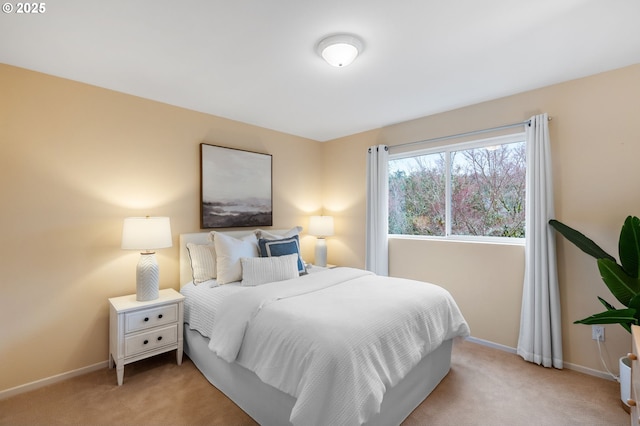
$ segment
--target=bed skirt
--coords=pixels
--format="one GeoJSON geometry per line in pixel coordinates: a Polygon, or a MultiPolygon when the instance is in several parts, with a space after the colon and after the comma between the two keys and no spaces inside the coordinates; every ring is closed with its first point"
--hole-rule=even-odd
{"type": "MultiPolygon", "coordinates": [[[[289,417],[295,402],[295,398],[261,381],[256,374],[237,364],[229,363],[217,357],[208,347],[209,339],[202,336],[198,331],[192,330],[185,323],[184,338],[184,351],[206,378],[211,383],[233,401],[244,411],[262,426],[275,426],[290,425],[289,417]]],[[[433,390],[448,373],[451,361],[452,340],[448,340],[427,356],[395,386],[385,393],[380,412],[373,416],[365,425],[371,426],[380,426],[399,425],[433,390]]]]}

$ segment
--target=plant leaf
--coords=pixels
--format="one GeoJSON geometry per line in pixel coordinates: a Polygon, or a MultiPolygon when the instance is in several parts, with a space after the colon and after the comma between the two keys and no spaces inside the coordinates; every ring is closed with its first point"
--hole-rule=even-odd
{"type": "Polygon", "coordinates": [[[631,276],[635,278],[639,278],[640,250],[640,219],[637,217],[628,216],[625,221],[620,233],[619,244],[619,253],[620,261],[625,271],[631,276]]]}
{"type": "Polygon", "coordinates": [[[597,263],[603,280],[611,292],[619,302],[628,307],[631,301],[640,291],[640,279],[629,276],[622,267],[615,262],[609,259],[598,259],[597,263]]]}
{"type": "Polygon", "coordinates": [[[604,305],[607,310],[615,310],[616,308],[612,305],[606,301],[602,298],[598,296],[598,300],[604,305]]]}
{"type": "MultiPolygon", "coordinates": [[[[640,304],[640,296],[635,296],[630,303],[630,308],[636,309],[635,317],[637,321],[640,313],[639,307],[634,305],[640,304]]],[[[609,311],[616,310],[616,308],[599,296],[598,299],[609,311]]],[[[632,333],[631,326],[634,322],[630,322],[626,323],[619,323],[627,332],[632,333]]]]}
{"type": "Polygon", "coordinates": [[[549,222],[551,226],[568,240],[589,255],[597,259],[601,259],[605,258],[613,260],[615,263],[615,258],[606,252],[593,241],[578,231],[552,218],[549,222]]]}
{"type": "Polygon", "coordinates": [[[575,321],[574,324],[585,324],[589,325],[596,324],[620,324],[622,325],[630,323],[634,324],[638,324],[638,320],[635,318],[636,310],[632,308],[625,308],[627,309],[609,310],[596,314],[590,316],[581,320],[575,321]]]}

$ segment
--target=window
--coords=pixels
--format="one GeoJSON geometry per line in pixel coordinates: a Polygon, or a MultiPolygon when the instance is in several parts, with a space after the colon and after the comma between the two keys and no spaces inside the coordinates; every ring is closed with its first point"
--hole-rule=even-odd
{"type": "Polygon", "coordinates": [[[391,155],[389,161],[389,234],[433,236],[475,239],[480,237],[525,238],[525,184],[526,166],[524,133],[443,147],[391,155]]]}

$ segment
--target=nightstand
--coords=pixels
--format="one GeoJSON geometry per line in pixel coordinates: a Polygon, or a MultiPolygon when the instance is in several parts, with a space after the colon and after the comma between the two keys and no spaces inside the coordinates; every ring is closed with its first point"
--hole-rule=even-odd
{"type": "Polygon", "coordinates": [[[109,357],[109,369],[116,365],[118,386],[123,384],[124,365],[175,349],[176,351],[177,364],[181,366],[183,354],[183,314],[184,296],[173,289],[160,290],[158,299],[151,301],[136,301],[136,294],[119,297],[109,298],[110,308],[109,357]]]}
{"type": "Polygon", "coordinates": [[[315,265],[311,264],[307,264],[307,272],[310,273],[318,272],[330,269],[333,269],[337,267],[337,265],[329,264],[325,267],[315,265]]]}

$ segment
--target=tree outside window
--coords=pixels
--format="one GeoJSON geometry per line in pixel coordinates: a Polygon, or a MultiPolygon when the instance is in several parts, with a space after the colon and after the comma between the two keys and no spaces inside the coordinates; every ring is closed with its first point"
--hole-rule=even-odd
{"type": "Polygon", "coordinates": [[[389,234],[436,236],[498,237],[525,238],[525,187],[526,169],[525,146],[523,138],[514,142],[512,137],[506,144],[503,137],[461,146],[452,146],[437,152],[430,151],[396,158],[389,159],[389,234]]]}

